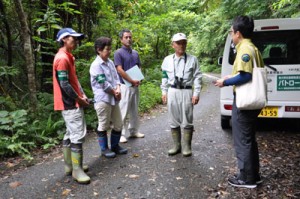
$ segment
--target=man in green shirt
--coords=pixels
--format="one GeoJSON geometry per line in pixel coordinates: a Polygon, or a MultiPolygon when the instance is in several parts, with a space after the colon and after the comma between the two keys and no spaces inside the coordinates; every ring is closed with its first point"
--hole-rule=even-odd
{"type": "MultiPolygon", "coordinates": [[[[234,98],[232,110],[232,127],[234,146],[236,153],[238,165],[239,173],[228,179],[229,184],[236,187],[253,188],[262,182],[259,171],[259,157],[258,148],[255,135],[255,121],[261,110],[241,110],[236,107],[236,103],[235,86],[234,89],[234,98]]],[[[224,77],[216,81],[215,85],[219,87],[234,85],[241,85],[252,80],[253,65],[253,61],[255,58],[259,68],[264,66],[261,54],[250,39],[252,35],[254,27],[254,23],[252,18],[245,16],[238,16],[233,22],[230,32],[232,40],[235,45],[237,52],[236,58],[233,65],[233,71],[232,75],[224,77]]]]}

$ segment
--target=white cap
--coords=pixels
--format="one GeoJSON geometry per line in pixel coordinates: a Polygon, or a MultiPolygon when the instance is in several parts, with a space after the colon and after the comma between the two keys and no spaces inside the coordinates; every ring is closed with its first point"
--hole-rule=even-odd
{"type": "Polygon", "coordinates": [[[187,40],[187,38],[185,34],[183,33],[178,33],[174,34],[172,38],[172,42],[177,41],[183,40],[187,40]]]}

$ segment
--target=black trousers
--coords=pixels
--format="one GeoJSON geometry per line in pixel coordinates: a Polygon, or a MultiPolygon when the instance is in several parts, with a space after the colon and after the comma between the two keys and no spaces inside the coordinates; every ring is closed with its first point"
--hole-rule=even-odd
{"type": "Polygon", "coordinates": [[[234,146],[236,153],[238,168],[240,170],[239,179],[247,182],[251,182],[251,183],[255,182],[259,174],[259,156],[257,143],[255,134],[256,132],[255,123],[258,116],[261,110],[241,110],[236,107],[236,102],[234,97],[232,112],[232,127],[234,146]]]}

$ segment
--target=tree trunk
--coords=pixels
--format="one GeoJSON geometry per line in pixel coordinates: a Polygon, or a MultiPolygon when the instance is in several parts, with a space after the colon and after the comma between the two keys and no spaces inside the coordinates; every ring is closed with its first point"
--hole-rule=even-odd
{"type": "MultiPolygon", "coordinates": [[[[46,83],[46,80],[51,78],[52,76],[52,64],[54,57],[54,56],[49,54],[41,53],[40,57],[37,57],[41,59],[40,60],[42,69],[42,73],[40,79],[40,90],[43,92],[53,93],[53,88],[52,84],[46,83]]],[[[52,47],[51,44],[50,44],[46,42],[40,42],[40,48],[41,52],[53,52],[53,54],[55,54],[57,49],[50,48],[52,47]]],[[[48,4],[48,0],[41,0],[39,4],[39,9],[42,10],[47,10],[48,4]]],[[[48,33],[47,32],[49,31],[44,31],[40,33],[40,37],[42,40],[46,40],[47,38],[52,36],[48,33]]],[[[38,60],[36,59],[35,59],[36,61],[38,60]]]]}
{"type": "MultiPolygon", "coordinates": [[[[0,15],[2,15],[2,21],[5,27],[5,31],[2,32],[5,32],[7,42],[7,46],[6,47],[3,41],[3,49],[4,47],[6,51],[7,49],[7,66],[12,66],[12,45],[11,32],[9,22],[8,22],[5,10],[5,5],[3,1],[1,0],[0,1],[0,15]]],[[[8,76],[8,79],[7,84],[8,88],[11,88],[12,86],[12,80],[11,76],[8,76]]],[[[3,88],[2,89],[4,92],[3,88]]]]}
{"type": "Polygon", "coordinates": [[[0,0],[0,13],[2,16],[2,20],[4,24],[5,28],[6,35],[7,39],[7,64],[8,66],[12,66],[12,46],[11,33],[9,24],[6,17],[5,9],[4,4],[2,0],[0,0]]]}
{"type": "Polygon", "coordinates": [[[13,0],[15,5],[15,7],[20,23],[20,33],[22,41],[24,46],[23,46],[25,61],[27,67],[28,83],[29,92],[31,107],[33,112],[35,112],[37,104],[36,87],[35,67],[33,56],[32,46],[31,39],[30,30],[27,21],[27,17],[25,13],[22,5],[21,0],[13,0]]]}

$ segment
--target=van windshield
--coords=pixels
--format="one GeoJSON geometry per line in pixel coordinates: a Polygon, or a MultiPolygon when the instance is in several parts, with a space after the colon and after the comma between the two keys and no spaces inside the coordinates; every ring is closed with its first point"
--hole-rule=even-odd
{"type": "MultiPolygon", "coordinates": [[[[255,32],[252,39],[253,43],[257,46],[261,53],[265,64],[270,65],[281,65],[300,64],[300,30],[284,30],[280,31],[267,31],[255,32]]],[[[230,51],[229,62],[231,64],[233,64],[235,57],[235,51],[232,47],[230,51]]]]}

